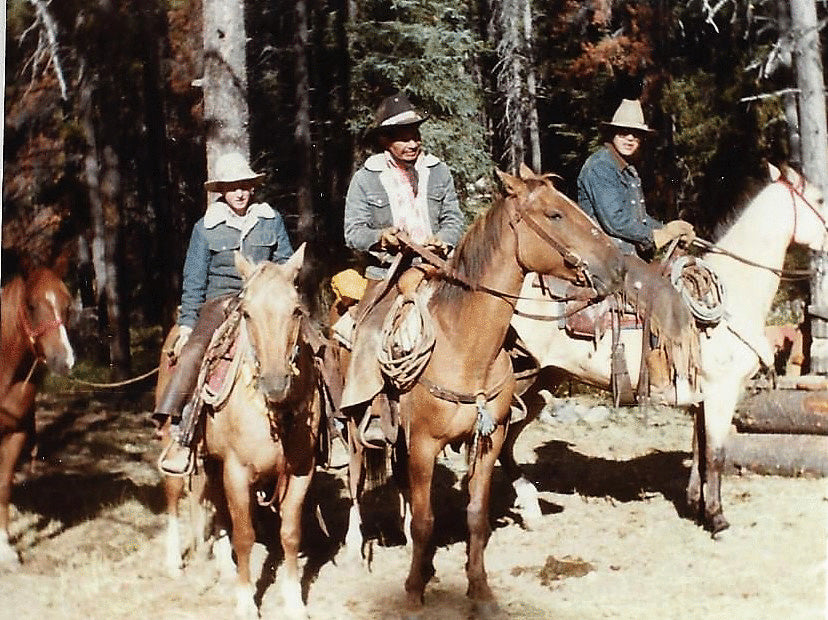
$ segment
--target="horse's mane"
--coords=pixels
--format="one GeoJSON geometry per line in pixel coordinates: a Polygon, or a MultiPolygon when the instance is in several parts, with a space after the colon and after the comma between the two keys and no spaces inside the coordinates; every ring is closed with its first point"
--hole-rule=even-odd
{"type": "Polygon", "coordinates": [[[18,275],[2,287],[0,294],[2,301],[0,304],[0,320],[3,324],[0,328],[2,340],[4,344],[10,341],[11,337],[18,328],[19,317],[18,312],[23,299],[25,287],[23,277],[18,275]]]}
{"type": "MultiPolygon", "coordinates": [[[[496,249],[500,246],[500,238],[506,227],[504,220],[507,216],[506,199],[501,196],[486,212],[475,219],[457,246],[449,263],[450,268],[466,283],[472,286],[478,285],[483,275],[489,266],[496,249]]],[[[457,300],[467,286],[451,280],[439,280],[433,298],[440,303],[450,303],[457,300]]]]}
{"type": "Polygon", "coordinates": [[[733,207],[726,212],[724,216],[715,223],[712,236],[714,242],[718,242],[732,227],[741,217],[747,208],[762,190],[767,186],[767,181],[763,182],[758,179],[750,178],[746,183],[744,188],[738,193],[733,207]]]}

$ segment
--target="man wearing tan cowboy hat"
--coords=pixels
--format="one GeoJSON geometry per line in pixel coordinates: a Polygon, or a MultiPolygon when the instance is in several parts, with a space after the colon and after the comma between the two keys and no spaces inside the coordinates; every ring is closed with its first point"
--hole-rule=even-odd
{"type": "MultiPolygon", "coordinates": [[[[220,196],[206,208],[205,215],[194,225],[184,264],[181,305],[177,323],[178,336],[173,346],[172,357],[177,360],[170,379],[153,417],[162,425],[170,415],[174,423],[180,414],[182,405],[195,387],[200,364],[213,333],[223,321],[227,304],[241,290],[242,279],[235,266],[234,252],[238,250],[247,258],[255,262],[270,261],[283,264],[293,252],[281,215],[265,202],[252,202],[253,194],[264,178],[264,174],[252,171],[245,157],[236,151],[219,156],[216,162],[214,178],[204,183],[207,192],[217,192],[220,196]]],[[[166,450],[160,464],[162,471],[169,473],[182,473],[189,465],[190,447],[179,445],[173,431],[173,442],[166,450]]]]}
{"type": "Polygon", "coordinates": [[[640,178],[633,163],[644,137],[653,131],[645,123],[641,105],[638,100],[623,99],[611,121],[602,123],[608,132],[608,141],[587,159],[577,179],[579,206],[599,224],[615,241],[627,258],[627,274],[625,278],[625,290],[628,300],[636,304],[639,315],[648,317],[649,339],[644,343],[650,349],[643,352],[646,367],[641,375],[650,385],[639,381],[639,391],[647,387],[652,401],[674,405],[696,402],[699,397],[695,385],[698,346],[698,335],[693,317],[676,290],[662,272],[660,265],[649,265],[640,257],[651,258],[655,249],[660,248],[678,237],[690,241],[695,235],[692,225],[684,220],[674,220],[664,224],[647,214],[640,178]]]}
{"type": "Polygon", "coordinates": [[[694,237],[693,225],[680,219],[664,224],[648,215],[645,209],[641,180],[633,163],[639,151],[642,140],[652,131],[645,123],[641,105],[638,100],[623,99],[611,121],[602,123],[608,130],[608,140],[603,147],[591,155],[582,167],[577,181],[579,206],[599,223],[605,232],[616,239],[618,245],[626,255],[637,253],[649,258],[654,251],[678,237],[694,237]]]}

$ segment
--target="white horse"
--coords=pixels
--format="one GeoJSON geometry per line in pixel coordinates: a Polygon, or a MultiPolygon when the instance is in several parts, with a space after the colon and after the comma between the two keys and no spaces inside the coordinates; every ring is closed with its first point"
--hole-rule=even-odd
{"type": "MultiPolygon", "coordinates": [[[[821,192],[793,170],[783,166],[784,172],[770,165],[771,180],[736,218],[711,251],[701,257],[718,275],[723,286],[725,317],[716,327],[701,333],[700,340],[702,406],[694,407],[696,420],[693,444],[693,463],[687,488],[687,505],[715,535],[730,526],[723,514],[720,489],[726,442],[735,407],[747,380],[759,369],[760,361],[770,367],[773,362],[772,349],[764,333],[765,322],[780,281],[780,273],[788,246],[793,242],[815,250],[824,249],[828,240],[821,192]],[[700,459],[700,446],[705,458],[700,459]]],[[[598,342],[570,337],[557,321],[544,321],[520,315],[551,314],[549,299],[544,300],[542,291],[527,277],[511,323],[541,366],[557,368],[593,385],[610,389],[611,332],[606,333],[598,342]]],[[[512,479],[517,495],[516,503],[528,528],[540,515],[535,488],[520,472],[513,458],[511,447],[527,421],[511,427],[500,458],[512,479]]],[[[636,386],[640,364],[642,335],[640,330],[622,330],[631,384],[636,386]]]]}

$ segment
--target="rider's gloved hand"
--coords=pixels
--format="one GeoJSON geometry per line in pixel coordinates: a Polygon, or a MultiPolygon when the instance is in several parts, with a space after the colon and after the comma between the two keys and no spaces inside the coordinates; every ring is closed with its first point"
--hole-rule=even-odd
{"type": "Polygon", "coordinates": [[[178,334],[172,348],[172,356],[175,358],[179,357],[182,349],[187,342],[192,332],[192,328],[188,326],[179,326],[178,334]]]}
{"type": "Polygon", "coordinates": [[[690,242],[696,237],[692,224],[683,220],[674,220],[669,222],[662,228],[653,230],[653,240],[656,248],[660,248],[677,238],[683,238],[686,244],[690,242]]]}
{"type": "Polygon", "coordinates": [[[443,241],[433,234],[425,243],[425,247],[433,252],[438,255],[444,257],[448,254],[449,248],[448,244],[443,241]]]}
{"type": "Polygon", "coordinates": [[[386,250],[397,249],[400,243],[397,234],[399,231],[397,227],[389,227],[382,231],[379,242],[381,249],[386,250]]]}

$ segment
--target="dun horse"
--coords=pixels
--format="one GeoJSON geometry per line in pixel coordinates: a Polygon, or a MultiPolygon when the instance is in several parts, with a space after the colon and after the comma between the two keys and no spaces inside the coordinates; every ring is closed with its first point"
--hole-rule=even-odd
{"type": "MultiPolygon", "coordinates": [[[[255,266],[237,253],[236,265],[244,280],[244,286],[239,296],[240,321],[238,347],[242,356],[232,387],[223,402],[214,403],[205,418],[203,438],[204,457],[219,462],[224,493],[232,524],[232,543],[237,565],[236,615],[245,618],[257,618],[250,564],[254,535],[252,516],[252,490],[254,484],[275,479],[274,504],[278,506],[281,519],[280,534],[284,555],[284,563],[281,587],[286,613],[289,617],[306,617],[298,568],[302,505],[313,475],[321,408],[313,352],[307,337],[307,318],[294,284],[304,256],[304,243],[283,266],[265,262],[255,266]]],[[[178,528],[176,520],[178,497],[183,487],[179,479],[166,478],[170,528],[178,528]]],[[[168,560],[180,561],[180,549],[168,549],[168,560]]],[[[168,543],[177,544],[177,533],[168,535],[168,543]]]]}
{"type": "Polygon", "coordinates": [[[510,358],[502,347],[524,275],[529,271],[551,273],[571,281],[589,280],[601,295],[619,288],[623,278],[623,259],[616,247],[570,200],[556,190],[549,176],[537,176],[524,166],[520,178],[499,172],[507,195],[473,223],[447,266],[453,275],[434,284],[427,306],[434,325],[435,341],[433,353],[413,387],[399,396],[400,420],[407,446],[411,520],[412,558],[405,586],[408,612],[417,615],[423,606],[425,585],[434,574],[432,483],[436,457],[447,444],[469,443],[472,457],[468,477],[469,501],[466,514],[469,535],[466,566],[469,596],[482,616],[496,616],[499,612],[484,569],[484,551],[489,535],[489,503],[492,471],[505,435],[515,383],[510,358]]]}
{"type": "Polygon", "coordinates": [[[43,362],[47,369],[58,374],[67,374],[74,364],[74,354],[67,335],[66,325],[71,297],[61,278],[66,272],[39,266],[25,277],[17,276],[2,288],[2,365],[0,369],[0,565],[18,563],[18,554],[10,545],[8,532],[10,495],[14,469],[25,443],[28,430],[34,427],[34,399],[41,373],[39,366],[43,362]]]}
{"type": "MultiPolygon", "coordinates": [[[[823,200],[817,188],[788,168],[783,177],[778,169],[771,167],[771,181],[740,213],[712,250],[701,257],[718,275],[724,290],[724,319],[714,328],[703,332],[700,339],[703,404],[697,407],[693,449],[694,457],[687,490],[687,501],[690,508],[715,535],[729,526],[722,511],[720,488],[726,443],[735,407],[746,382],[759,368],[760,361],[771,367],[773,363],[773,354],[763,330],[779,281],[787,247],[793,242],[815,250],[823,248],[826,241],[826,223],[822,214],[823,200]]],[[[558,368],[588,383],[609,389],[611,368],[611,334],[607,334],[596,344],[592,340],[572,338],[555,322],[535,320],[526,315],[549,313],[550,303],[527,279],[521,295],[535,299],[519,301],[512,324],[541,366],[558,368]]],[[[529,524],[540,515],[534,486],[521,475],[512,455],[512,446],[526,422],[511,427],[501,457],[514,484],[525,521],[529,524]]],[[[642,338],[639,330],[623,330],[622,334],[632,385],[637,383],[642,338]]]]}

